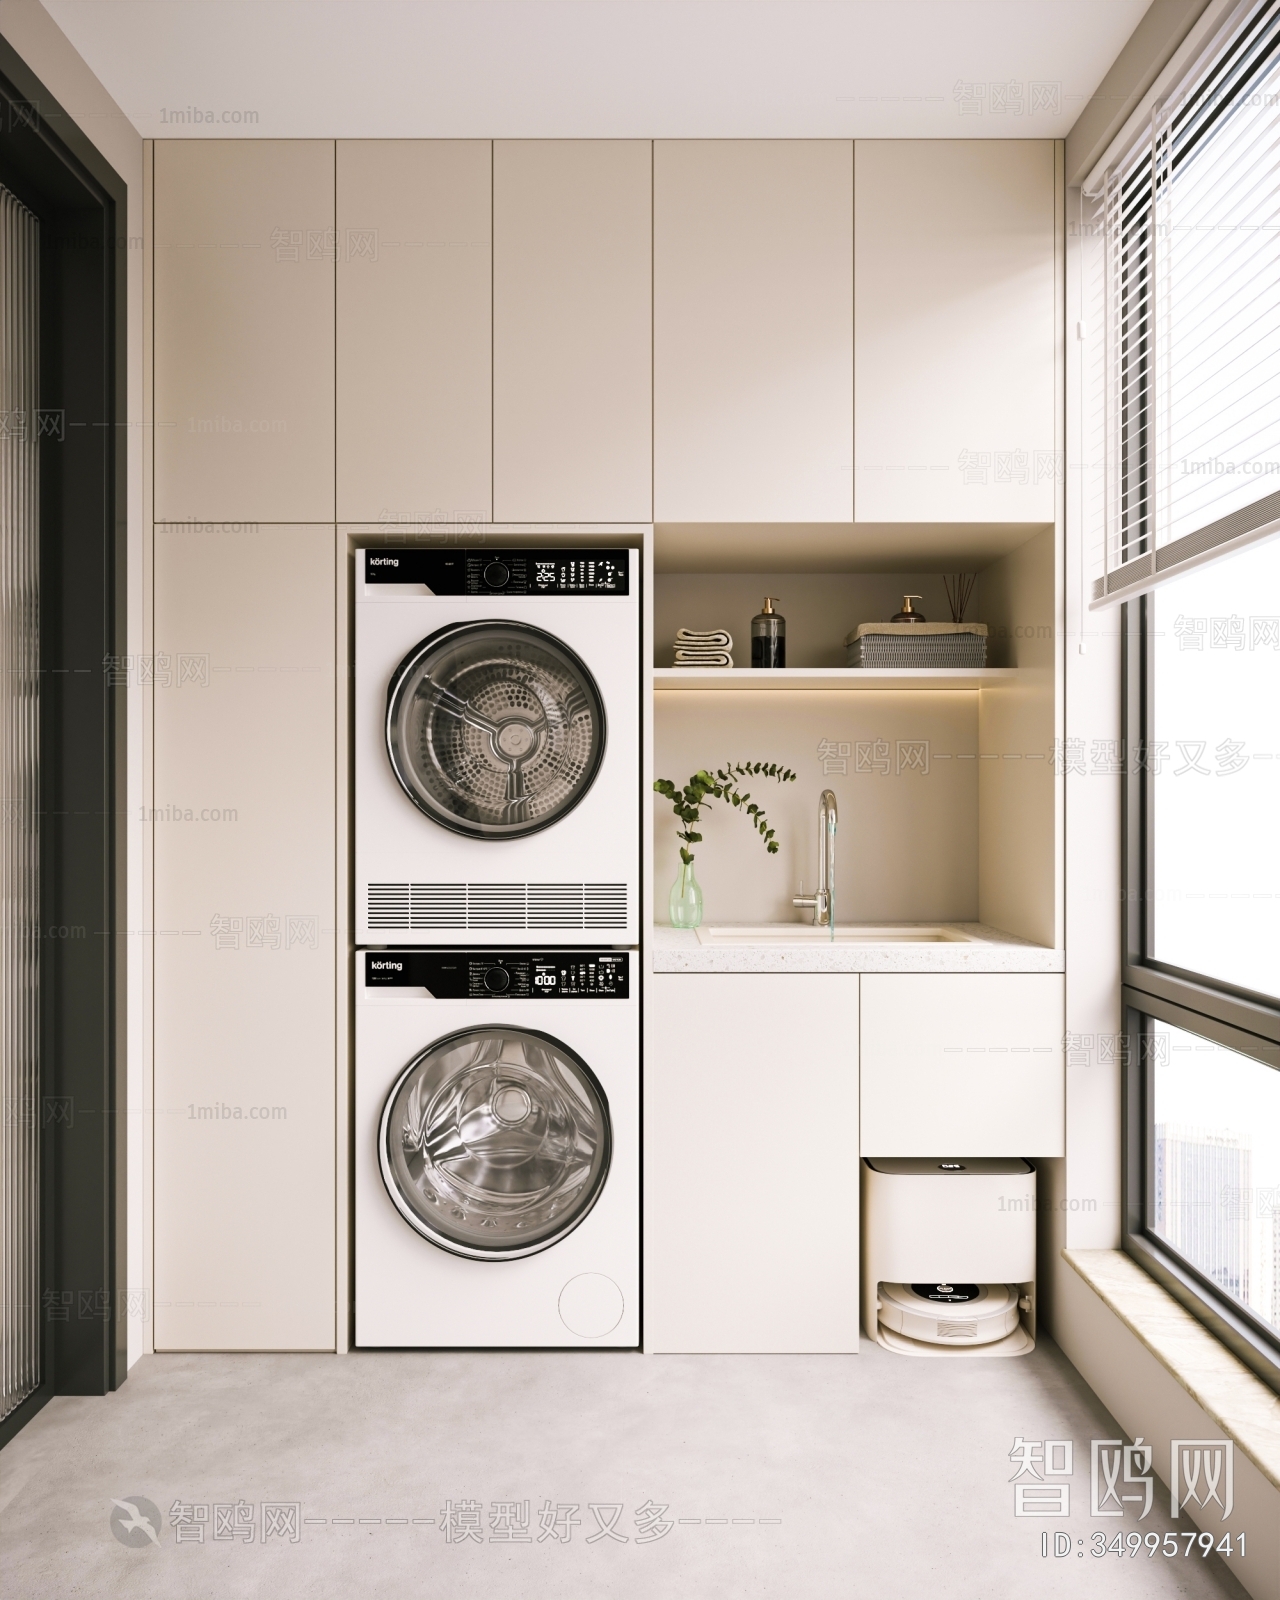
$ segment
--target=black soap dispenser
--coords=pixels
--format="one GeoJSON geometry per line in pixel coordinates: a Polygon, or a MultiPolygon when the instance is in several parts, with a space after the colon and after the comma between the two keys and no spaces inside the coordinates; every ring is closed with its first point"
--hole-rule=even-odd
{"type": "Polygon", "coordinates": [[[766,596],[760,613],[753,617],[751,625],[751,664],[753,668],[785,668],[785,619],[773,609],[774,597],[766,596]]]}

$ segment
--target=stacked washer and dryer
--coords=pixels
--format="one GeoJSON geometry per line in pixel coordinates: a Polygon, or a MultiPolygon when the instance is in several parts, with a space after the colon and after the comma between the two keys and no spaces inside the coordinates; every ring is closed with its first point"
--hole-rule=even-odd
{"type": "Polygon", "coordinates": [[[638,552],[602,547],[359,550],[355,612],[356,1041],[354,1127],[356,1344],[367,1347],[636,1347],[639,1343],[640,1026],[639,1001],[640,710],[638,552]]]}

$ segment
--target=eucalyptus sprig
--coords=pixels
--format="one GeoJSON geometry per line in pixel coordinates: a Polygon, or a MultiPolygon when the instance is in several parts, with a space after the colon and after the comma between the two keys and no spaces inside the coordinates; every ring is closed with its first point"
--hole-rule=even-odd
{"type": "Polygon", "coordinates": [[[686,865],[692,864],[694,857],[688,845],[702,842],[703,835],[697,831],[701,812],[713,798],[723,800],[745,813],[763,839],[768,853],[777,853],[779,846],[763,809],[740,786],[740,781],[750,777],[766,777],[781,783],[796,781],[797,774],[775,762],[732,763],[712,773],[699,769],[681,789],[669,780],[657,779],[653,786],[655,791],[671,801],[675,815],[685,826],[676,836],[684,842],[680,850],[681,861],[686,865]]]}

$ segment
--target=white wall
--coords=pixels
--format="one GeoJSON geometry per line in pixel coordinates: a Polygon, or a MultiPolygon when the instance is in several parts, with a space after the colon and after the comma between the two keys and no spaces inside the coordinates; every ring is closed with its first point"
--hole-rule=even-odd
{"type": "MultiPolygon", "coordinates": [[[[127,327],[128,441],[127,445],[128,655],[150,655],[149,554],[144,533],[149,524],[145,464],[150,454],[144,428],[143,140],[37,0],[4,0],[0,7],[0,32],[127,184],[127,327]]],[[[128,1068],[127,1284],[131,1308],[143,1301],[134,1291],[145,1288],[146,1313],[129,1313],[128,1363],[152,1349],[150,1199],[151,1042],[150,824],[137,820],[149,789],[149,703],[133,672],[128,693],[127,815],[129,819],[125,916],[128,987],[128,1068]]]]}
{"type": "Polygon", "coordinates": [[[995,684],[982,692],[980,718],[979,912],[981,920],[1038,943],[1060,946],[1059,894],[1061,849],[1058,824],[1061,784],[1055,772],[1054,747],[1057,734],[1057,666],[1061,654],[1055,532],[1048,529],[980,573],[970,614],[990,626],[990,665],[1016,667],[1019,675],[1011,684],[995,684]]]}
{"type": "MultiPolygon", "coordinates": [[[[660,692],[655,705],[654,772],[682,786],[694,771],[734,761],[778,761],[798,772],[797,781],[781,786],[771,779],[750,779],[744,784],[776,829],[780,852],[771,856],[744,816],[714,799],[704,815],[704,843],[694,846],[696,875],[703,889],[705,923],[800,921],[791,901],[801,886],[811,894],[817,882],[818,796],[828,786],[837,796],[836,896],[838,921],[973,920],[977,914],[977,692],[763,691],[744,693],[660,692]],[[928,742],[929,771],[898,770],[898,743],[928,742]],[[832,770],[817,753],[820,740],[851,745],[844,775],[832,770]],[[884,749],[888,770],[856,771],[859,742],[884,749]]],[[[657,921],[668,921],[668,894],[678,866],[676,827],[669,802],[655,794],[654,896],[657,921]]]]}
{"type": "Polygon", "coordinates": [[[1065,736],[1084,768],[1065,777],[1065,923],[1068,950],[1065,1027],[1071,1046],[1067,1052],[1067,1136],[1065,1161],[1052,1176],[1057,1204],[1043,1216],[1044,1296],[1050,1328],[1057,1336],[1057,1300],[1065,1284],[1074,1296],[1084,1287],[1057,1255],[1060,1248],[1118,1248],[1121,1234],[1121,1080],[1116,1043],[1121,1022],[1120,777],[1104,769],[1120,738],[1120,610],[1089,612],[1086,603],[1093,550],[1103,533],[1101,404],[1102,326],[1098,296],[1101,284],[1101,239],[1083,230],[1080,190],[1068,190],[1066,257],[1067,327],[1085,332],[1068,342],[1066,374],[1068,488],[1064,582],[1065,636],[1065,736]]]}

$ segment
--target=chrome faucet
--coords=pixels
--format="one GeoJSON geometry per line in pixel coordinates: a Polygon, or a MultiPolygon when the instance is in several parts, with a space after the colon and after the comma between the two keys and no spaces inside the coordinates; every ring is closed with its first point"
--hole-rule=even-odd
{"type": "Polygon", "coordinates": [[[834,927],[835,877],[835,844],[838,819],[836,797],[828,788],[822,792],[819,802],[819,885],[812,896],[799,895],[793,898],[793,905],[799,909],[813,908],[813,926],[834,927]]]}

